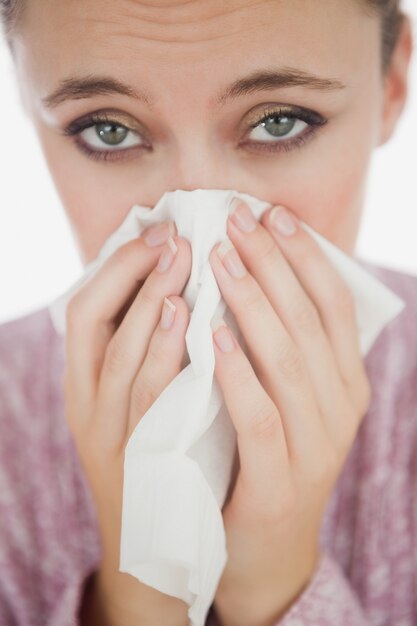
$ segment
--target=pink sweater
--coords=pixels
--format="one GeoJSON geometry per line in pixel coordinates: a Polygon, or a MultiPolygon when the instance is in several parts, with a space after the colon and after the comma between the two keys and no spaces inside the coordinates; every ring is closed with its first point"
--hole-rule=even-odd
{"type": "MultiPolygon", "coordinates": [[[[373,390],[373,399],[327,507],[321,530],[322,559],[308,586],[277,626],[417,626],[417,277],[356,260],[406,301],[406,308],[382,332],[364,360],[373,390]]],[[[78,613],[86,578],[99,566],[101,549],[95,509],[73,440],[66,425],[61,384],[64,367],[63,341],[53,329],[48,310],[45,308],[0,325],[0,626],[66,626],[79,624],[78,613]]],[[[217,623],[210,611],[207,624],[217,623]]]]}

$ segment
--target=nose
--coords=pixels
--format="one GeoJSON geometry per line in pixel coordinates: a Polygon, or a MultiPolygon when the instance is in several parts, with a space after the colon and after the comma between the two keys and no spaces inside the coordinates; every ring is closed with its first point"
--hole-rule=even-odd
{"type": "Polygon", "coordinates": [[[218,149],[207,141],[190,140],[186,145],[183,143],[174,150],[170,162],[167,174],[166,184],[170,190],[180,189],[189,190],[200,188],[210,189],[221,188],[228,188],[236,182],[235,177],[232,172],[232,165],[228,160],[226,152],[218,149]]]}
{"type": "Polygon", "coordinates": [[[237,146],[229,145],[223,140],[216,138],[215,134],[209,132],[204,134],[193,133],[190,125],[179,140],[169,145],[164,146],[154,167],[153,173],[148,182],[150,197],[146,199],[149,206],[154,206],[160,197],[166,192],[179,189],[187,191],[198,189],[228,189],[264,198],[269,189],[266,179],[259,176],[259,170],[248,167],[248,163],[238,152],[237,146]]]}

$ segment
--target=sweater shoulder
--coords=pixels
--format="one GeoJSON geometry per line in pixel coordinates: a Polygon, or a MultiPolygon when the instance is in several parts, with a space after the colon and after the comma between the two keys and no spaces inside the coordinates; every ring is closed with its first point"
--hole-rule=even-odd
{"type": "Polygon", "coordinates": [[[61,377],[64,365],[64,354],[62,337],[57,334],[53,326],[48,307],[43,307],[27,314],[0,324],[0,395],[1,401],[0,419],[4,420],[6,416],[18,419],[33,415],[47,414],[56,407],[59,400],[61,377]]]}
{"type": "Polygon", "coordinates": [[[44,307],[0,324],[0,378],[12,378],[26,371],[29,367],[39,363],[52,347],[57,348],[62,341],[54,329],[48,308],[44,307]]]}
{"type": "Polygon", "coordinates": [[[65,409],[61,382],[64,362],[63,340],[54,329],[48,308],[43,308],[0,325],[0,551],[1,555],[0,596],[0,616],[6,613],[11,617],[8,623],[53,624],[75,623],[81,600],[81,594],[87,575],[98,568],[101,557],[100,535],[92,494],[65,418],[65,409]]]}
{"type": "Polygon", "coordinates": [[[47,306],[36,310],[26,314],[9,320],[0,324],[0,365],[12,370],[19,369],[19,366],[24,366],[28,359],[33,358],[45,345],[45,341],[48,342],[55,332],[52,323],[47,306]]]}

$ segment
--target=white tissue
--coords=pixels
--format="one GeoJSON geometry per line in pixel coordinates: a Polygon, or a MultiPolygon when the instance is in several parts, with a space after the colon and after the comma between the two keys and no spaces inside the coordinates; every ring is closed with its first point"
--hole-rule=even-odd
{"type": "MultiPolygon", "coordinates": [[[[191,312],[186,338],[188,355],[183,369],[156,400],[139,422],[127,443],[125,451],[120,566],[120,571],[129,573],[144,583],[164,593],[180,598],[189,605],[189,617],[193,626],[203,626],[227,559],[225,535],[221,512],[230,482],[236,444],[235,432],[214,374],[214,356],[210,323],[214,315],[222,315],[242,344],[243,338],[230,311],[222,298],[208,260],[212,246],[226,237],[226,224],[232,199],[237,197],[247,202],[257,219],[271,204],[244,193],[228,190],[199,190],[166,192],[153,208],[134,205],[119,228],[107,239],[96,260],[87,265],[83,276],[72,287],[50,304],[49,309],[56,331],[65,334],[67,303],[72,296],[118,247],[139,236],[143,229],[152,223],[171,220],[176,223],[178,234],[190,241],[192,249],[192,265],[190,277],[182,294],[191,312]]],[[[338,271],[354,296],[362,356],[366,354],[385,325],[401,312],[405,302],[343,252],[302,221],[302,225],[317,242],[338,271]]]]}

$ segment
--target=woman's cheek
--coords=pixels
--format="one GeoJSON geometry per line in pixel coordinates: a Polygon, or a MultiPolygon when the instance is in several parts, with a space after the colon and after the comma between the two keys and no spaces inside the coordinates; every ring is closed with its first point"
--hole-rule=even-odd
{"type": "Polygon", "coordinates": [[[371,147],[360,143],[343,152],[327,150],[321,154],[317,152],[309,158],[301,159],[285,172],[280,171],[275,177],[277,181],[272,192],[268,194],[269,201],[275,204],[283,204],[291,210],[303,221],[347,253],[353,253],[358,233],[364,201],[364,195],[371,152],[371,147]]]}
{"type": "MultiPolygon", "coordinates": [[[[93,260],[97,255],[104,242],[108,237],[121,223],[126,214],[126,209],[128,205],[123,203],[121,190],[115,187],[111,188],[102,172],[95,175],[93,167],[89,166],[83,170],[78,162],[78,169],[65,169],[73,172],[71,177],[65,174],[65,170],[61,165],[65,163],[65,159],[52,172],[63,206],[74,234],[77,240],[77,244],[84,264],[93,260]]],[[[50,165],[51,171],[54,166],[50,165]]]]}
{"type": "Polygon", "coordinates": [[[122,170],[115,166],[106,168],[105,164],[89,160],[74,148],[63,145],[59,140],[52,139],[40,132],[41,145],[56,189],[74,234],[84,265],[96,257],[104,242],[117,227],[121,224],[127,213],[136,200],[132,199],[132,188],[125,184],[122,170]]]}
{"type": "Polygon", "coordinates": [[[354,168],[350,171],[345,170],[341,176],[333,176],[331,180],[321,184],[319,181],[313,185],[303,194],[294,194],[293,211],[304,221],[336,246],[348,253],[353,253],[358,233],[363,207],[365,183],[365,176],[354,168]]]}
{"type": "MultiPolygon", "coordinates": [[[[312,227],[337,246],[349,254],[354,253],[364,207],[367,181],[372,154],[377,144],[377,120],[371,104],[367,107],[365,102],[363,110],[357,103],[348,111],[346,116],[341,116],[331,135],[318,152],[307,176],[309,188],[297,193],[300,209],[298,215],[312,227]]],[[[296,185],[293,189],[300,189],[296,185]]]]}

